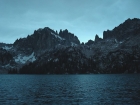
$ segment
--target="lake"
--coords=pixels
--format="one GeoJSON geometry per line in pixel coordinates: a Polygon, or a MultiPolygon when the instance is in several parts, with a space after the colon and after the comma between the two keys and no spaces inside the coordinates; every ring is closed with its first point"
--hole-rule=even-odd
{"type": "Polygon", "coordinates": [[[4,74],[0,75],[0,105],[50,105],[97,105],[120,105],[139,105],[140,103],[140,74],[100,74],[78,75],[7,75],[4,74]]]}

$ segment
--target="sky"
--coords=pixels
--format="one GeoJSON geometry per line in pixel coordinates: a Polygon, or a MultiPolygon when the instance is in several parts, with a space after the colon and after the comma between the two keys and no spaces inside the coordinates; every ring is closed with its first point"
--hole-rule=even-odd
{"type": "Polygon", "coordinates": [[[106,31],[107,29],[111,30],[115,27],[124,22],[126,19],[131,18],[140,18],[140,0],[0,0],[0,42],[8,43],[12,43],[17,39],[25,37],[28,35],[30,35],[36,30],[40,28],[49,27],[54,30],[58,30],[58,33],[61,28],[63,30],[68,28],[69,32],[73,33],[79,38],[80,42],[86,42],[91,39],[92,40],[94,40],[96,34],[100,36],[102,39],[103,35],[103,31],[106,31]]]}

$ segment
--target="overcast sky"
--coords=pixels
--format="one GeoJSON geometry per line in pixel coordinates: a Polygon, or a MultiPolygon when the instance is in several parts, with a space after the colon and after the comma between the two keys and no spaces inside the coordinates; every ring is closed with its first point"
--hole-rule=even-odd
{"type": "Polygon", "coordinates": [[[67,29],[72,33],[74,33],[79,38],[81,42],[86,42],[90,39],[94,40],[95,35],[97,34],[101,37],[102,37],[103,31],[108,29],[112,29],[129,18],[140,18],[140,0],[0,0],[0,42],[11,43],[13,43],[17,38],[21,38],[25,37],[29,34],[30,35],[36,30],[39,28],[49,27],[54,30],[67,29]]]}

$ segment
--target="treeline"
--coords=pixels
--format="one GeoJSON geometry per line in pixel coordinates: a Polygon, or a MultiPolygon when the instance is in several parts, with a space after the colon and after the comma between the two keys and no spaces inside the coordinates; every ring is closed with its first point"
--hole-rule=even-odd
{"type": "Polygon", "coordinates": [[[67,74],[65,73],[72,74],[77,74],[96,73],[111,73],[109,74],[116,73],[140,73],[140,49],[138,45],[134,46],[132,46],[132,48],[128,51],[124,49],[120,49],[113,51],[112,51],[107,54],[106,55],[99,51],[96,51],[96,52],[92,57],[88,58],[83,54],[81,50],[75,47],[68,47],[63,49],[57,50],[55,50],[51,52],[47,52],[38,58],[35,62],[25,65],[20,69],[19,70],[15,69],[11,69],[7,72],[10,74],[14,74],[18,73],[23,74],[67,74]]]}
{"type": "Polygon", "coordinates": [[[76,50],[69,52],[67,50],[65,51],[59,51],[53,54],[49,54],[50,57],[52,57],[52,59],[48,61],[47,57],[42,60],[37,60],[37,61],[24,66],[19,70],[19,73],[24,74],[66,74],[64,73],[72,74],[76,74],[97,73],[119,73],[140,73],[140,53],[139,49],[138,49],[134,47],[132,53],[130,53],[124,50],[115,50],[117,51],[110,52],[106,55],[101,55],[98,53],[93,56],[90,58],[85,57],[80,51],[76,50]]]}
{"type": "Polygon", "coordinates": [[[94,60],[87,59],[86,62],[82,62],[78,59],[70,59],[66,57],[61,57],[61,59],[60,57],[58,61],[58,59],[54,59],[48,62],[41,64],[41,62],[39,62],[29,63],[29,64],[24,66],[20,69],[19,73],[24,74],[66,74],[64,73],[72,74],[76,74],[76,73],[80,74],[93,73],[97,73],[96,68],[95,70],[96,66],[93,61],[94,60]]]}

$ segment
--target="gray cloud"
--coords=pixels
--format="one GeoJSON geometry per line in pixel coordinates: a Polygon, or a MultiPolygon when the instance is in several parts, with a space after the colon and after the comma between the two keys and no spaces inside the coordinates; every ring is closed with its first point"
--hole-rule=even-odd
{"type": "Polygon", "coordinates": [[[123,22],[127,19],[137,17],[135,18],[140,18],[139,9],[140,11],[140,5],[139,7],[140,1],[138,0],[0,0],[0,42],[13,43],[16,39],[22,37],[26,37],[28,34],[32,34],[34,30],[39,29],[37,28],[49,27],[55,30],[63,29],[67,29],[71,32],[78,36],[81,42],[85,42],[89,40],[89,39],[93,39],[94,41],[94,37],[97,33],[100,37],[102,37],[102,33],[104,30],[111,29],[123,22]]]}

